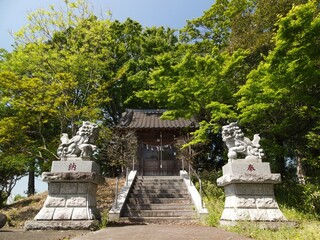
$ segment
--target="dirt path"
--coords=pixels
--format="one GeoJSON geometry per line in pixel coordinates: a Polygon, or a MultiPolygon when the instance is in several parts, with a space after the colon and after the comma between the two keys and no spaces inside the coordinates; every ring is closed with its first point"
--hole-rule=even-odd
{"type": "Polygon", "coordinates": [[[235,233],[225,231],[225,230],[218,228],[194,225],[162,225],[151,224],[147,225],[122,225],[108,226],[107,228],[93,232],[81,230],[76,230],[64,231],[60,230],[34,231],[26,231],[22,229],[0,229],[0,240],[33,240],[37,239],[46,240],[61,240],[65,239],[80,240],[141,240],[139,239],[148,240],[167,240],[171,239],[178,240],[247,240],[251,238],[247,238],[235,233]]]}
{"type": "Polygon", "coordinates": [[[155,225],[151,224],[149,225],[136,225],[118,226],[108,227],[105,229],[72,238],[72,240],[141,240],[139,239],[148,240],[167,240],[171,239],[178,240],[242,240],[247,240],[251,239],[239,235],[235,233],[228,232],[222,229],[212,227],[192,225],[187,226],[185,225],[155,225]]]}

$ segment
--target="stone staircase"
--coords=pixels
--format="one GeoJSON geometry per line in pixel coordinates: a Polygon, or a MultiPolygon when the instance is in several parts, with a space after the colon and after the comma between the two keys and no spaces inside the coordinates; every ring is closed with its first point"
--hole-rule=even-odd
{"type": "Polygon", "coordinates": [[[185,221],[197,221],[197,214],[184,182],[182,178],[173,176],[168,176],[164,177],[158,176],[152,177],[138,177],[133,184],[132,188],[128,195],[128,197],[120,217],[120,221],[125,222],[133,222],[154,223],[171,222],[169,223],[185,221]]]}

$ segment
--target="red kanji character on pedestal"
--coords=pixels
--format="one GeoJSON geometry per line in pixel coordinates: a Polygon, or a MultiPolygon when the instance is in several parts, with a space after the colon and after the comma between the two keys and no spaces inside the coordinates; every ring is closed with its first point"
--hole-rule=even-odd
{"type": "Polygon", "coordinates": [[[251,171],[249,172],[255,171],[255,169],[253,165],[251,164],[249,164],[248,167],[247,171],[251,171]]]}

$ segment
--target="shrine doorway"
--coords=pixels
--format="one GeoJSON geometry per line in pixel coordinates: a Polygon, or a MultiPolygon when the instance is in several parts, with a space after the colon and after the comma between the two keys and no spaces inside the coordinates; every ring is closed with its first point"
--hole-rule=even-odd
{"type": "Polygon", "coordinates": [[[148,133],[140,134],[140,154],[141,168],[140,170],[144,176],[172,176],[179,175],[180,166],[181,166],[180,162],[177,157],[177,150],[174,143],[174,139],[175,135],[169,132],[156,132],[152,133],[148,133]]]}

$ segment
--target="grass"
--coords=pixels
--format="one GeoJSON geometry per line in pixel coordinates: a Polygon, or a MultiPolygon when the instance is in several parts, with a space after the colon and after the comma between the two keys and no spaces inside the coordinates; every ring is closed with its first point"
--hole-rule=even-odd
{"type": "Polygon", "coordinates": [[[100,228],[98,229],[102,229],[107,227],[108,221],[108,216],[109,212],[108,209],[106,209],[102,212],[101,213],[101,220],[98,227],[100,228]]]}
{"type": "Polygon", "coordinates": [[[221,172],[210,171],[212,172],[203,172],[202,176],[203,182],[203,191],[205,196],[204,200],[209,212],[208,216],[206,220],[207,225],[227,229],[225,230],[235,232],[244,236],[259,240],[316,240],[320,239],[320,226],[319,215],[320,201],[319,203],[320,195],[319,186],[317,185],[308,184],[304,186],[290,183],[282,184],[276,188],[276,195],[280,209],[289,222],[294,222],[296,226],[290,225],[284,225],[275,230],[267,229],[262,229],[257,223],[249,222],[238,223],[235,227],[231,227],[219,226],[219,221],[224,208],[224,201],[225,197],[223,188],[217,186],[216,181],[219,176],[221,176],[221,172]]]}
{"type": "Polygon", "coordinates": [[[47,191],[43,193],[37,194],[36,195],[21,199],[17,201],[12,204],[5,206],[2,210],[1,208],[1,212],[7,216],[7,227],[12,228],[23,228],[24,226],[25,221],[28,220],[33,219],[35,216],[40,210],[43,205],[47,195],[47,191]]]}
{"type": "Polygon", "coordinates": [[[245,236],[253,238],[259,240],[265,240],[269,239],[276,240],[315,240],[320,239],[320,221],[303,221],[299,223],[298,227],[286,226],[285,225],[276,230],[263,229],[259,228],[256,224],[252,223],[241,223],[234,227],[229,227],[225,230],[233,231],[245,236]]]}
{"type": "Polygon", "coordinates": [[[280,206],[281,210],[288,220],[288,221],[297,222],[296,227],[284,225],[278,229],[274,230],[268,229],[261,229],[256,223],[252,222],[239,223],[234,227],[225,227],[219,226],[219,220],[223,210],[224,206],[224,198],[216,195],[205,198],[206,206],[209,210],[209,214],[206,220],[207,225],[217,227],[221,227],[229,231],[235,232],[241,235],[255,239],[260,240],[316,240],[320,239],[320,221],[314,218],[313,216],[302,213],[293,208],[288,208],[284,206],[280,206]]]}
{"type": "Polygon", "coordinates": [[[215,226],[215,227],[219,226],[219,223],[220,217],[224,208],[224,203],[222,199],[216,198],[207,199],[209,198],[205,199],[205,205],[208,210],[209,213],[206,220],[206,224],[210,226],[215,226]]]}

